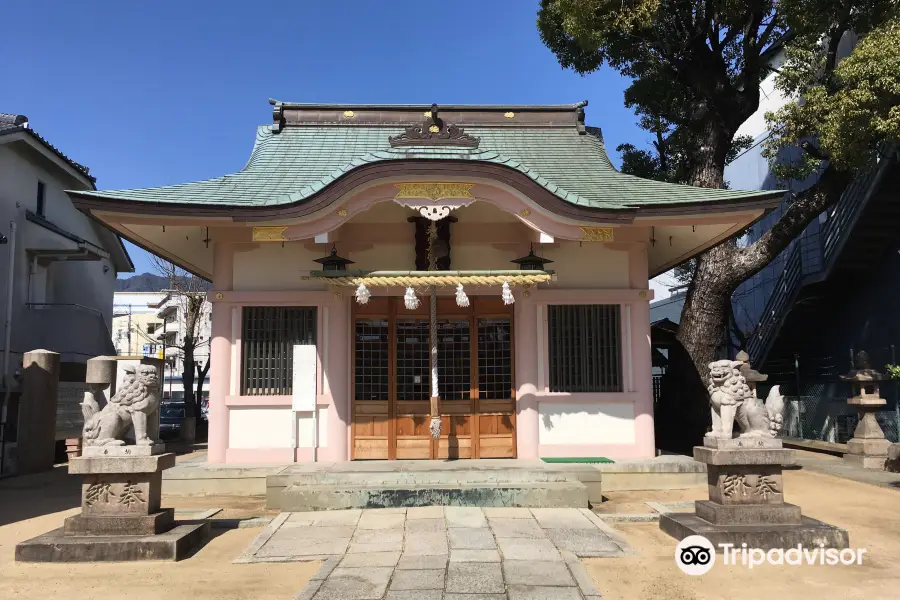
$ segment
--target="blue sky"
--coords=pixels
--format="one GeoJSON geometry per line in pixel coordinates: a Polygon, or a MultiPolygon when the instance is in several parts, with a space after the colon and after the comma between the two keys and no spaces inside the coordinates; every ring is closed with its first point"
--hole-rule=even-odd
{"type": "MultiPolygon", "coordinates": [[[[214,177],[241,169],[249,154],[257,125],[271,122],[270,97],[296,102],[375,103],[487,103],[510,104],[573,103],[587,98],[587,124],[601,127],[613,161],[619,164],[613,148],[625,140],[643,147],[651,137],[636,127],[633,112],[623,106],[623,91],[629,82],[608,68],[586,77],[561,69],[552,53],[541,43],[535,24],[538,2],[527,0],[456,0],[440,3],[404,0],[259,2],[157,0],[153,2],[6,0],[3,13],[14,18],[0,37],[0,55],[6,58],[6,72],[0,84],[0,112],[27,114],[34,129],[76,160],[90,167],[100,189],[158,186],[214,177]]],[[[138,273],[151,270],[146,253],[130,245],[138,273]]]]}

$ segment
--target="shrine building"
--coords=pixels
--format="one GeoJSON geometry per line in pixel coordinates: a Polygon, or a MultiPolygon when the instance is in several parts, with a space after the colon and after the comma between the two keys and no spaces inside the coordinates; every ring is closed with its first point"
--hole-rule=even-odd
{"type": "Polygon", "coordinates": [[[145,189],[68,192],[76,206],[130,241],[212,282],[212,317],[209,462],[250,464],[373,459],[593,457],[648,458],[655,455],[648,280],[744,229],[779,202],[783,192],[703,189],[642,179],[620,173],[610,163],[599,128],[585,125],[585,105],[517,106],[330,105],[274,102],[273,122],[259,127],[248,161],[240,172],[204,181],[145,189]]]}

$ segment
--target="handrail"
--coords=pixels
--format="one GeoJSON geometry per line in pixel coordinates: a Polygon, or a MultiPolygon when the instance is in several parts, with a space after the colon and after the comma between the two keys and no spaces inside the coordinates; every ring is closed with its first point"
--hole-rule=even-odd
{"type": "Polygon", "coordinates": [[[747,343],[747,351],[753,363],[761,364],[772,344],[794,298],[799,290],[802,279],[802,256],[800,240],[795,240],[793,247],[787,258],[783,269],[771,293],[755,330],[747,343]]]}
{"type": "MultiPolygon", "coordinates": [[[[829,217],[823,227],[820,235],[821,253],[822,258],[819,269],[805,275],[829,273],[850,233],[884,173],[893,161],[891,156],[896,149],[886,144],[879,149],[884,158],[874,160],[866,169],[853,179],[829,213],[829,217]]],[[[747,343],[747,352],[755,364],[762,364],[797,294],[804,283],[802,256],[802,238],[797,238],[794,242],[778,280],[767,301],[758,325],[747,343]]]]}

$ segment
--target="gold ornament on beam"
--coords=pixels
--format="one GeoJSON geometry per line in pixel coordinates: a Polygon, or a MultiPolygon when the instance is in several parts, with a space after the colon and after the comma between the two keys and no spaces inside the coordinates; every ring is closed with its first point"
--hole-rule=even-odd
{"type": "Polygon", "coordinates": [[[419,198],[424,198],[429,199],[435,202],[442,199],[474,199],[471,190],[475,185],[474,183],[438,182],[406,182],[393,184],[398,188],[398,192],[395,197],[396,199],[419,198]]]}
{"type": "Polygon", "coordinates": [[[580,228],[582,232],[582,240],[592,242],[614,242],[614,229],[611,227],[604,227],[582,226],[580,228]]]}
{"type": "Polygon", "coordinates": [[[288,226],[261,226],[261,227],[252,227],[252,242],[283,242],[288,240],[284,234],[288,226]]]}

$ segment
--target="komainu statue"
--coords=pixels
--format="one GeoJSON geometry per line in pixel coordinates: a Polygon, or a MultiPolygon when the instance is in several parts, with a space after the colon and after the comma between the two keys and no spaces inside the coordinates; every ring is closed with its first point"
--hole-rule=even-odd
{"type": "Polygon", "coordinates": [[[160,402],[159,379],[157,368],[151,365],[125,366],[125,377],[122,386],[101,410],[96,397],[97,392],[89,388],[81,405],[85,421],[83,432],[83,444],[96,446],[111,445],[117,446],[126,444],[121,438],[132,424],[134,428],[136,444],[143,445],[151,445],[157,442],[147,436],[147,417],[158,409],[160,402]]]}
{"type": "Polygon", "coordinates": [[[755,385],[751,388],[745,377],[745,372],[750,372],[748,363],[741,360],[726,360],[713,361],[709,366],[710,370],[708,391],[710,398],[712,422],[712,430],[708,435],[712,437],[730,439],[734,437],[733,430],[735,420],[741,429],[740,437],[776,437],[781,430],[783,419],[784,400],[777,385],[772,387],[764,404],[756,395],[755,385]]]}

